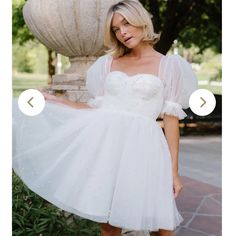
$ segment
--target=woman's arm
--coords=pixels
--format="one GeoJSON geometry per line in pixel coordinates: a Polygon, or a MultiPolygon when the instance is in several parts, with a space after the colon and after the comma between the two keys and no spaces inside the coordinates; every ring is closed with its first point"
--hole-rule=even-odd
{"type": "Polygon", "coordinates": [[[182,189],[183,188],[178,171],[178,163],[179,143],[179,121],[176,117],[168,115],[164,115],[163,121],[164,125],[165,134],[169,148],[172,160],[172,166],[173,180],[174,196],[177,197],[182,189]]]}
{"type": "Polygon", "coordinates": [[[57,103],[60,103],[71,107],[76,109],[91,108],[93,107],[90,106],[86,103],[79,103],[71,101],[70,100],[55,96],[56,95],[47,94],[49,93],[42,92],[43,95],[45,99],[46,100],[57,103]]]}

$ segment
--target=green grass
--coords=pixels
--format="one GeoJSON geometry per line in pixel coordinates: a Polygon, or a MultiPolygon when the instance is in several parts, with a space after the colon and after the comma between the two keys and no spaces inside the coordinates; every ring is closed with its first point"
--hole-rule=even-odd
{"type": "Polygon", "coordinates": [[[211,76],[211,74],[204,72],[197,72],[196,74],[198,81],[204,80],[208,80],[206,81],[210,80],[211,76]]]}
{"type": "MultiPolygon", "coordinates": [[[[221,86],[209,85],[211,84],[207,85],[208,84],[204,85],[206,84],[202,85],[199,85],[198,88],[201,89],[206,89],[214,93],[215,94],[222,94],[222,88],[221,86]]],[[[197,73],[196,74],[198,81],[210,81],[210,79],[211,79],[213,75],[210,73],[205,72],[201,71],[200,71],[197,73]]]]}
{"type": "Polygon", "coordinates": [[[12,85],[13,87],[13,95],[14,97],[18,97],[20,93],[27,89],[33,88],[36,89],[48,85],[47,82],[48,76],[44,74],[35,74],[21,73],[19,74],[14,74],[13,77],[12,85]]]}
{"type": "Polygon", "coordinates": [[[221,95],[222,93],[222,87],[220,86],[204,85],[199,85],[198,88],[201,89],[206,89],[210,91],[214,94],[218,94],[221,95]]]}

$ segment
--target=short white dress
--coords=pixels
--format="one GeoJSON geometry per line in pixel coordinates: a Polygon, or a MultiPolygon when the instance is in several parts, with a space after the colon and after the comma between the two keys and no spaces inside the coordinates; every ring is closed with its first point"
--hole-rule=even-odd
{"type": "Polygon", "coordinates": [[[57,103],[47,102],[43,112],[36,116],[30,117],[21,113],[17,105],[17,101],[13,102],[13,168],[15,172],[31,190],[58,207],[64,210],[97,222],[107,222],[114,226],[131,230],[144,230],[157,231],[161,229],[174,230],[183,220],[177,209],[173,193],[172,171],[171,158],[166,139],[160,126],[156,121],[157,117],[166,114],[175,116],[182,120],[186,115],[181,108],[187,108],[189,97],[197,87],[197,80],[189,64],[181,57],[177,55],[163,56],[160,63],[159,70],[156,75],[141,73],[131,76],[119,71],[110,71],[112,56],[108,54],[97,59],[87,72],[86,86],[92,98],[87,102],[94,108],[82,109],[76,109],[57,103]]]}

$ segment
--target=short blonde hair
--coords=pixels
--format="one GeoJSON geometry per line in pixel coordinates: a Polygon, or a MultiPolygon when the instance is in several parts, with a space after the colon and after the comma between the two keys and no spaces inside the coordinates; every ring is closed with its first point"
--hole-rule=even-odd
{"type": "Polygon", "coordinates": [[[142,5],[138,0],[123,0],[111,6],[108,11],[106,20],[105,25],[105,32],[104,45],[108,47],[109,49],[107,52],[116,57],[122,56],[131,51],[117,39],[115,34],[112,30],[111,26],[112,20],[114,13],[118,13],[122,15],[130,24],[136,27],[141,27],[143,30],[143,42],[147,42],[152,45],[158,42],[160,38],[160,34],[155,34],[154,30],[150,15],[146,9],[142,5]]]}

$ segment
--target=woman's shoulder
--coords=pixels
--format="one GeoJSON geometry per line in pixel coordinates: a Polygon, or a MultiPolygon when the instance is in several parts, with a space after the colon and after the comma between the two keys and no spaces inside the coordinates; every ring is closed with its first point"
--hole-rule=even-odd
{"type": "Polygon", "coordinates": [[[177,54],[173,54],[171,55],[166,55],[162,63],[162,71],[166,72],[165,73],[178,75],[179,73],[183,73],[187,71],[188,73],[192,73],[192,67],[190,62],[189,62],[183,57],[177,54]]]}
{"type": "Polygon", "coordinates": [[[112,59],[112,56],[109,54],[105,54],[103,55],[98,57],[95,61],[96,62],[100,63],[99,62],[101,63],[102,62],[108,61],[106,60],[112,59]]]}
{"type": "Polygon", "coordinates": [[[102,69],[106,67],[112,59],[111,55],[110,54],[107,54],[100,56],[97,58],[95,60],[89,68],[87,72],[94,71],[96,71],[98,69],[102,69]]]}
{"type": "Polygon", "coordinates": [[[195,76],[196,77],[191,65],[186,59],[181,56],[177,54],[173,54],[175,55],[166,55],[165,58],[163,65],[162,63],[161,72],[161,76],[165,79],[162,79],[166,82],[174,80],[178,80],[180,81],[184,80],[186,83],[186,79],[188,81],[192,80],[191,79],[195,81],[196,80],[195,76]]]}
{"type": "Polygon", "coordinates": [[[172,54],[164,56],[165,61],[170,63],[178,65],[185,64],[189,64],[189,62],[183,57],[178,54],[172,54]]]}

